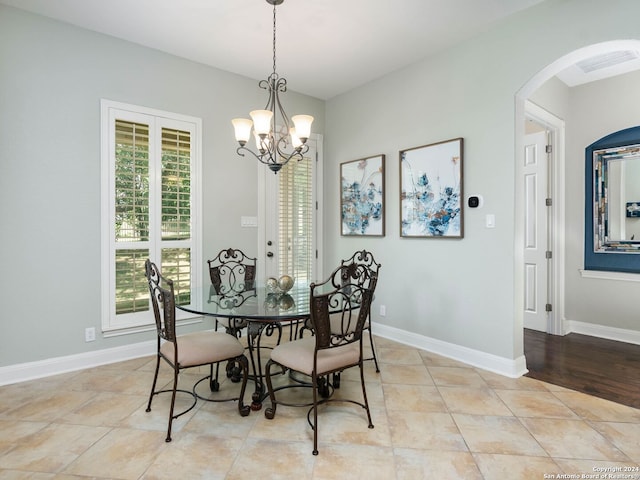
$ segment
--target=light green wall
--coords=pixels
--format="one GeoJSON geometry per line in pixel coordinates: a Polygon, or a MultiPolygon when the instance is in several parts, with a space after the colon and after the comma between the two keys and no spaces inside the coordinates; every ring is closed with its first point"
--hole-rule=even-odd
{"type": "Polygon", "coordinates": [[[581,277],[579,270],[583,268],[584,243],[584,187],[585,147],[613,132],[640,125],[640,88],[640,71],[572,88],[569,95],[570,107],[566,128],[567,172],[576,172],[567,176],[567,243],[577,248],[567,248],[566,267],[566,316],[568,320],[640,331],[640,321],[636,301],[640,289],[640,283],[634,282],[612,281],[581,277]]]}
{"type": "MultiPolygon", "coordinates": [[[[219,249],[233,246],[257,253],[257,229],[240,228],[241,215],[257,216],[257,161],[238,157],[230,119],[244,114],[267,100],[264,93],[253,80],[14,9],[0,5],[0,222],[2,234],[0,289],[1,317],[0,366],[4,366],[90,351],[153,339],[155,332],[104,339],[99,335],[94,343],[84,343],[84,328],[93,326],[100,332],[100,98],[109,99],[199,117],[203,120],[203,145],[204,258],[211,258],[219,249]]],[[[290,111],[305,111],[315,116],[314,133],[324,133],[324,102],[287,91],[285,102],[290,111]]],[[[265,74],[269,72],[270,60],[265,58],[265,74]]]]}
{"type": "Polygon", "coordinates": [[[325,223],[326,262],[330,263],[359,247],[366,247],[379,256],[383,266],[376,296],[376,305],[386,304],[387,317],[380,317],[375,307],[373,321],[512,360],[522,355],[522,325],[517,320],[514,285],[519,279],[515,278],[515,197],[515,96],[536,74],[557,59],[579,48],[606,40],[640,38],[640,27],[635,20],[640,12],[640,3],[633,1],[550,0],[511,18],[490,31],[454,48],[331,100],[327,104],[326,178],[337,180],[326,185],[326,212],[338,212],[339,195],[337,182],[339,163],[375,154],[387,155],[387,236],[381,239],[340,238],[337,220],[325,223]],[[464,240],[399,238],[399,179],[398,150],[459,137],[465,138],[464,167],[464,189],[466,194],[475,193],[484,195],[484,208],[465,209],[464,240]],[[496,229],[484,229],[484,216],[489,213],[496,215],[496,229]]]}
{"type": "MultiPolygon", "coordinates": [[[[540,69],[579,47],[611,39],[640,38],[640,3],[634,0],[550,0],[515,16],[486,33],[456,47],[326,102],[288,92],[287,101],[290,110],[308,111],[315,116],[314,131],[324,135],[324,213],[325,271],[358,248],[369,248],[383,264],[375,305],[387,305],[387,317],[379,317],[376,306],[372,321],[511,360],[522,355],[522,331],[516,320],[514,301],[515,147],[514,96],[540,69]],[[483,209],[465,209],[465,239],[399,239],[398,150],[460,136],[465,138],[464,190],[485,196],[483,209]],[[380,240],[339,237],[339,163],[381,153],[387,156],[387,235],[380,240]],[[484,229],[484,214],[496,214],[496,229],[484,229]]],[[[106,98],[203,118],[204,257],[231,243],[247,250],[257,248],[254,230],[239,228],[239,217],[257,212],[257,162],[237,158],[229,120],[264,102],[264,94],[252,80],[5,7],[0,7],[0,219],[3,234],[0,252],[3,339],[0,350],[0,366],[20,363],[132,343],[152,338],[150,333],[84,343],[84,327],[100,325],[100,200],[99,99],[106,98]]]]}

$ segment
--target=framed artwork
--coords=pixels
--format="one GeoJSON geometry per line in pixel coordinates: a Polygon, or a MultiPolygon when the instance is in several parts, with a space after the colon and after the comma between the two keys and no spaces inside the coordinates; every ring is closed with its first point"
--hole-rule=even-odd
{"type": "Polygon", "coordinates": [[[452,238],[463,238],[463,190],[462,186],[463,138],[456,138],[450,140],[400,151],[400,223],[401,237],[452,238]]]}
{"type": "Polygon", "coordinates": [[[340,167],[341,195],[340,207],[341,211],[341,236],[385,236],[384,204],[385,200],[385,155],[377,155],[367,158],[341,163],[340,167]]]}

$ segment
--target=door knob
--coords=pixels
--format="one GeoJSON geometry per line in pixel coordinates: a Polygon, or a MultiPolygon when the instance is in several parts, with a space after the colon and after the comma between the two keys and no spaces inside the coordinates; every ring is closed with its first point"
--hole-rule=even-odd
{"type": "Polygon", "coordinates": [[[271,246],[273,243],[270,239],[267,243],[268,246],[271,246]]]}
{"type": "Polygon", "coordinates": [[[273,252],[267,252],[267,257],[271,258],[274,255],[273,252]]]}

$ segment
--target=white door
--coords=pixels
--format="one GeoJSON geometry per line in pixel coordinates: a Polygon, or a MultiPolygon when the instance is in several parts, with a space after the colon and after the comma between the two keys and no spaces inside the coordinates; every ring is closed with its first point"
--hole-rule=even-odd
{"type": "Polygon", "coordinates": [[[548,247],[549,243],[548,187],[549,157],[547,149],[549,135],[546,130],[526,135],[524,145],[524,184],[525,200],[524,223],[525,228],[524,237],[524,327],[545,332],[549,332],[549,311],[552,307],[549,298],[550,252],[548,247]]]}
{"type": "Polygon", "coordinates": [[[297,284],[307,284],[320,278],[319,266],[321,203],[321,170],[319,166],[322,151],[321,136],[315,135],[308,140],[309,149],[303,161],[292,160],[276,174],[265,167],[260,177],[259,197],[262,204],[259,209],[258,254],[258,272],[264,273],[263,282],[270,277],[278,278],[285,274],[293,277],[297,284]]]}

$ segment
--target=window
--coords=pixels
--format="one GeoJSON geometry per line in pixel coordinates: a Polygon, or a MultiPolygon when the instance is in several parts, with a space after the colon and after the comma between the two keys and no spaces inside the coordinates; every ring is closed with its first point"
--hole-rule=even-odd
{"type": "Polygon", "coordinates": [[[309,283],[313,280],[315,250],[314,241],[314,214],[313,183],[313,170],[314,160],[307,158],[303,161],[292,161],[286,164],[278,174],[279,188],[278,196],[279,204],[279,229],[278,248],[279,272],[288,274],[301,283],[309,283]]]}
{"type": "Polygon", "coordinates": [[[313,135],[307,142],[309,149],[302,161],[291,160],[275,175],[270,170],[263,168],[259,177],[259,196],[263,199],[259,209],[258,234],[259,248],[258,255],[259,263],[258,270],[264,274],[264,279],[271,277],[279,278],[283,274],[291,275],[299,285],[322,279],[321,265],[322,257],[320,222],[322,215],[322,170],[319,166],[322,159],[322,135],[313,135]]]}
{"type": "Polygon", "coordinates": [[[165,276],[173,280],[178,304],[191,302],[191,286],[195,278],[200,278],[200,260],[197,256],[200,239],[199,189],[200,167],[200,119],[102,100],[102,192],[103,260],[102,277],[103,331],[137,331],[153,326],[153,314],[150,308],[148,288],[144,272],[144,262],[148,257],[157,264],[165,276]]]}

